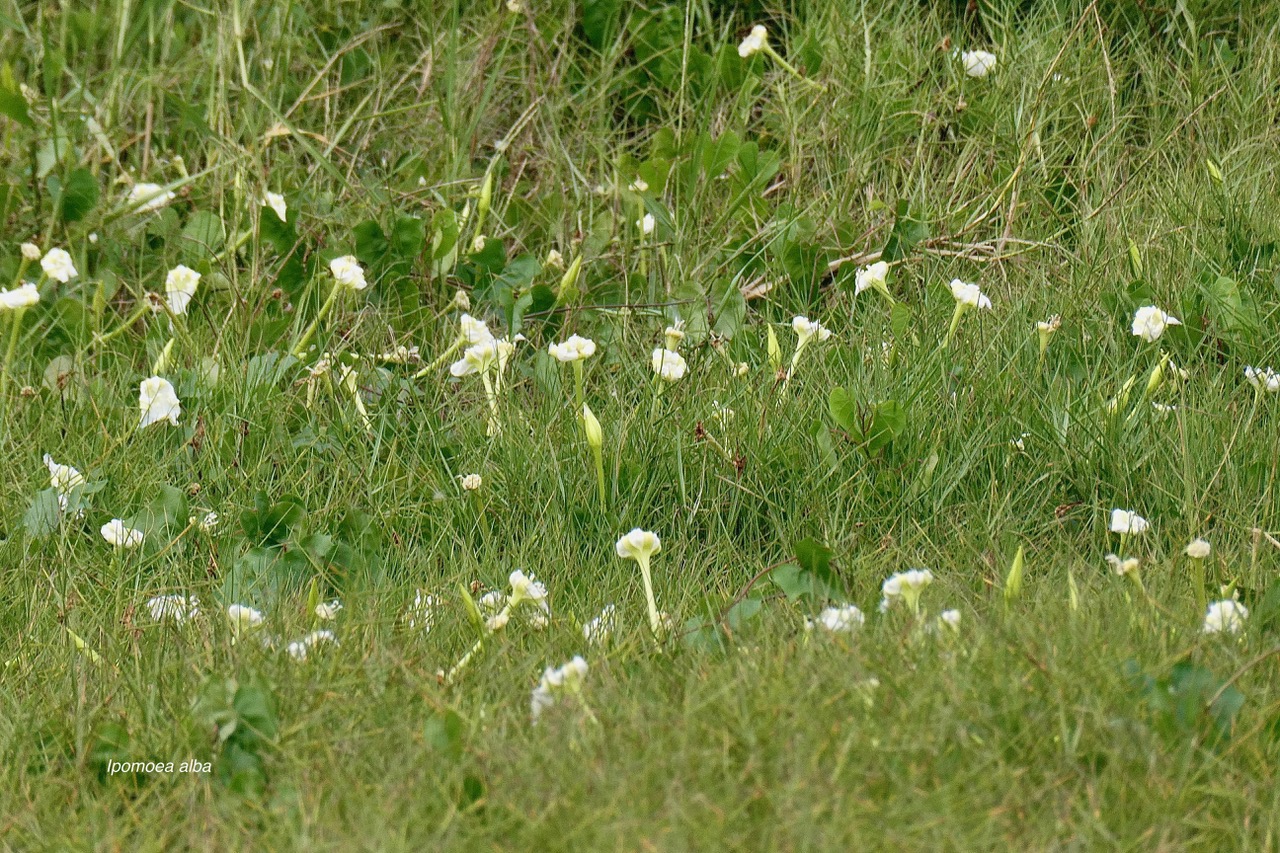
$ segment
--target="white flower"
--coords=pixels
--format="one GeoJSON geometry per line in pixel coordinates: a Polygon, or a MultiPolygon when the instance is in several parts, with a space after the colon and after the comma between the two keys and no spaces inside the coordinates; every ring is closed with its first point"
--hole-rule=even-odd
{"type": "Polygon", "coordinates": [[[268,191],[264,193],[263,206],[271,208],[283,223],[287,221],[287,205],[284,196],[281,194],[268,191]]]}
{"type": "Polygon", "coordinates": [[[543,265],[550,269],[558,271],[563,271],[565,266],[562,254],[557,250],[553,248],[549,250],[543,265]]]}
{"type": "Polygon", "coordinates": [[[38,245],[30,242],[23,242],[20,247],[20,252],[23,259],[29,262],[39,261],[42,254],[38,245]]]}
{"type": "Polygon", "coordinates": [[[201,531],[208,533],[213,531],[217,527],[221,520],[219,514],[215,511],[209,511],[196,523],[201,531]]]}
{"type": "Polygon", "coordinates": [[[40,261],[43,272],[49,277],[64,284],[79,275],[68,252],[60,248],[51,248],[40,261]]]}
{"type": "Polygon", "coordinates": [[[597,646],[603,646],[608,644],[616,627],[616,610],[614,605],[611,603],[606,605],[598,615],[587,622],[583,627],[583,636],[588,645],[597,646]]]}
{"type": "Polygon", "coordinates": [[[1143,306],[1136,310],[1132,326],[1132,335],[1141,337],[1145,342],[1153,342],[1159,339],[1169,325],[1181,325],[1181,321],[1175,317],[1154,306],[1143,306]]]}
{"type": "Polygon", "coordinates": [[[1109,529],[1113,532],[1123,534],[1141,534],[1147,529],[1149,525],[1147,520],[1131,510],[1113,509],[1111,513],[1109,529]]]}
{"type": "Polygon", "coordinates": [[[888,609],[892,602],[900,599],[907,603],[913,613],[917,612],[919,599],[923,589],[932,583],[933,579],[932,571],[926,569],[914,569],[903,572],[899,572],[892,575],[883,582],[882,589],[883,600],[881,606],[882,612],[888,609]]]}
{"type": "Polygon", "coordinates": [[[645,236],[651,235],[655,227],[655,220],[652,214],[646,213],[641,219],[637,221],[637,225],[645,236]]]}
{"type": "Polygon", "coordinates": [[[531,574],[527,575],[521,570],[513,570],[509,576],[509,582],[511,586],[511,593],[508,600],[508,606],[513,609],[519,606],[524,602],[530,602],[549,612],[549,607],[547,603],[548,593],[544,584],[536,580],[535,576],[531,574]]]}
{"type": "Polygon", "coordinates": [[[687,364],[684,358],[677,352],[664,348],[657,348],[652,351],[651,365],[654,372],[664,380],[673,382],[683,378],[687,370],[687,364]]]}
{"type": "Polygon", "coordinates": [[[420,628],[425,634],[430,631],[434,623],[436,600],[433,596],[420,589],[415,589],[415,600],[410,606],[406,615],[406,620],[410,628],[420,628]]]}
{"type": "Polygon", "coordinates": [[[175,199],[177,195],[171,191],[166,192],[162,186],[154,183],[135,183],[130,189],[127,199],[127,204],[137,212],[150,212],[159,210],[175,199]]]}
{"type": "Polygon", "coordinates": [[[142,544],[144,536],[142,531],[127,527],[121,519],[115,518],[103,525],[100,530],[102,537],[117,550],[133,549],[142,544]]]}
{"type": "Polygon", "coordinates": [[[477,491],[483,486],[483,478],[479,474],[472,473],[461,477],[461,488],[465,491],[477,491]]]}
{"type": "Polygon", "coordinates": [[[180,402],[171,383],[161,377],[154,376],[141,381],[139,398],[141,413],[139,429],[167,420],[171,425],[177,426],[181,411],[180,402]]]}
{"type": "Polygon", "coordinates": [[[179,625],[198,615],[198,600],[195,596],[177,595],[163,595],[149,599],[146,604],[152,619],[157,622],[172,621],[179,625]]]}
{"type": "Polygon", "coordinates": [[[875,288],[881,290],[887,290],[887,277],[889,266],[887,262],[879,261],[857,271],[855,278],[855,296],[869,288],[875,288]]]}
{"type": "Polygon", "coordinates": [[[480,609],[490,613],[496,612],[504,608],[507,602],[507,597],[502,591],[494,590],[483,595],[477,602],[480,609]]]}
{"type": "Polygon", "coordinates": [[[494,337],[485,323],[465,313],[459,317],[460,327],[460,334],[468,345],[474,345],[493,341],[494,337]]]}
{"type": "Polygon", "coordinates": [[[1272,368],[1257,368],[1247,365],[1244,370],[1245,376],[1249,383],[1259,390],[1264,390],[1271,393],[1280,392],[1280,373],[1276,373],[1272,368]]]}
{"type": "Polygon", "coordinates": [[[557,693],[579,693],[588,671],[588,663],[580,656],[576,656],[560,668],[546,667],[539,683],[532,693],[531,702],[531,715],[535,724],[542,713],[555,704],[557,693]]]}
{"type": "Polygon", "coordinates": [[[321,629],[308,634],[300,640],[290,643],[287,647],[286,651],[292,658],[298,661],[305,661],[311,649],[323,644],[337,644],[337,639],[331,630],[321,629]]]}
{"type": "Polygon", "coordinates": [[[1058,331],[1061,325],[1061,320],[1059,315],[1054,315],[1047,321],[1037,321],[1037,332],[1044,335],[1050,335],[1058,331]]]}
{"type": "Polygon", "coordinates": [[[1204,618],[1203,633],[1207,634],[1222,633],[1239,633],[1243,628],[1249,612],[1246,607],[1233,599],[1228,599],[1211,603],[1208,607],[1204,618]]]}
{"type": "Polygon", "coordinates": [[[953,296],[957,302],[965,306],[988,310],[992,308],[992,304],[989,298],[981,292],[980,287],[974,283],[967,283],[954,278],[949,285],[953,296]]]}
{"type": "Polygon", "coordinates": [[[86,484],[86,478],[74,467],[58,463],[48,454],[44,454],[43,461],[50,473],[51,486],[59,493],[60,497],[64,497],[73,489],[86,484]]]}
{"type": "Polygon", "coordinates": [[[550,356],[563,363],[585,360],[596,353],[596,343],[590,339],[574,334],[562,343],[551,343],[548,348],[550,356]]]}
{"type": "Polygon", "coordinates": [[[741,58],[748,58],[759,52],[765,48],[767,44],[767,29],[761,25],[757,25],[752,28],[749,35],[743,39],[738,48],[738,53],[741,58]]]}
{"type": "Polygon", "coordinates": [[[959,632],[961,621],[961,612],[957,609],[948,609],[940,613],[938,617],[937,624],[939,628],[946,627],[955,632],[959,632]]]}
{"type": "Polygon", "coordinates": [[[1201,538],[1197,538],[1187,545],[1184,553],[1190,558],[1200,560],[1208,558],[1211,553],[1211,546],[1209,542],[1201,538]]]}
{"type": "Polygon", "coordinates": [[[828,607],[821,611],[816,620],[805,619],[805,630],[812,630],[816,627],[820,627],[831,633],[851,633],[865,623],[865,617],[861,610],[852,604],[846,604],[836,607],[828,607]]]}
{"type": "Polygon", "coordinates": [[[185,315],[190,301],[194,295],[202,275],[184,265],[179,265],[168,272],[165,283],[166,300],[170,310],[177,315],[185,315]]]}
{"type": "Polygon", "coordinates": [[[961,61],[966,74],[971,77],[978,78],[985,77],[997,65],[997,57],[992,53],[980,50],[961,52],[961,61]]]}
{"type": "Polygon", "coordinates": [[[315,606],[314,611],[317,618],[324,621],[333,621],[337,616],[338,612],[342,610],[343,606],[339,600],[336,599],[329,602],[320,602],[315,606]]]}
{"type": "Polygon", "coordinates": [[[0,310],[24,309],[38,303],[40,298],[36,285],[31,283],[24,283],[20,286],[12,289],[0,290],[0,310]]]}
{"type": "Polygon", "coordinates": [[[464,312],[470,310],[471,306],[470,298],[466,291],[459,288],[455,292],[450,307],[464,312]]]}
{"type": "Polygon", "coordinates": [[[398,344],[390,350],[381,353],[376,356],[377,360],[389,363],[400,364],[409,364],[420,360],[420,353],[418,345],[406,346],[402,344],[398,344]]]}
{"type": "Polygon", "coordinates": [[[1116,574],[1123,577],[1136,573],[1140,565],[1140,560],[1135,557],[1121,558],[1114,554],[1109,553],[1104,556],[1106,561],[1111,567],[1116,574]]]}
{"type": "Polygon", "coordinates": [[[329,265],[331,273],[338,284],[344,287],[357,291],[365,289],[368,285],[364,272],[357,259],[353,256],[348,255],[333,259],[329,265]]]}
{"type": "Polygon", "coordinates": [[[658,553],[661,549],[661,541],[655,533],[638,528],[635,528],[618,539],[615,547],[617,555],[624,559],[648,560],[652,555],[658,553]]]}
{"type": "Polygon", "coordinates": [[[487,372],[494,368],[498,361],[500,353],[497,340],[491,339],[468,347],[464,351],[463,358],[453,363],[450,368],[451,375],[458,378],[475,373],[482,373],[487,372]]]}
{"type": "Polygon", "coordinates": [[[509,621],[510,617],[510,610],[504,609],[486,620],[486,632],[493,633],[504,628],[509,621]]]}
{"type": "Polygon", "coordinates": [[[261,626],[264,620],[263,614],[254,608],[238,604],[233,604],[227,607],[227,615],[234,637],[238,637],[243,631],[261,626]]]}
{"type": "Polygon", "coordinates": [[[803,347],[815,338],[820,342],[826,342],[831,336],[831,331],[819,322],[810,320],[803,316],[795,316],[792,321],[792,328],[798,338],[798,347],[803,347]]]}

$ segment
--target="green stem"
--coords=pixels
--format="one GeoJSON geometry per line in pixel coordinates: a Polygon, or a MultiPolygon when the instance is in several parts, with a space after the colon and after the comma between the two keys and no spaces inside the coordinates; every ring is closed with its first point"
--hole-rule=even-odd
{"type": "Polygon", "coordinates": [[[576,410],[579,414],[579,418],[581,421],[581,413],[585,404],[584,391],[584,367],[582,359],[578,359],[573,362],[573,367],[575,379],[576,405],[576,410]]]}
{"type": "Polygon", "coordinates": [[[465,341],[463,337],[459,336],[439,357],[416,373],[413,378],[418,379],[422,378],[439,368],[442,364],[455,354],[465,341]]]}
{"type": "Polygon", "coordinates": [[[949,327],[947,334],[942,345],[944,347],[949,347],[951,341],[958,327],[960,320],[968,306],[965,303],[957,301],[949,327]]]}
{"type": "Polygon", "coordinates": [[[598,496],[600,505],[601,513],[607,512],[607,503],[605,477],[603,462],[602,449],[597,447],[591,448],[594,459],[596,474],[598,496]]]}
{"type": "Polygon", "coordinates": [[[3,413],[3,417],[0,417],[0,423],[7,422],[8,402],[8,390],[9,376],[13,366],[14,357],[19,336],[21,320],[27,308],[22,307],[13,309],[10,334],[0,375],[0,409],[3,413]]]}
{"type": "Polygon", "coordinates": [[[294,357],[301,358],[321,322],[332,308],[337,298],[342,285],[335,282],[328,297],[318,313],[304,332],[300,340],[291,352],[294,357]]]}
{"type": "Polygon", "coordinates": [[[101,344],[105,344],[129,329],[141,319],[150,309],[145,299],[130,317],[118,327],[110,332],[96,338],[96,343],[101,344]]]}
{"type": "Polygon", "coordinates": [[[656,641],[659,640],[661,627],[659,614],[657,608],[652,583],[648,555],[636,559],[641,570],[651,629],[656,641]]]}
{"type": "Polygon", "coordinates": [[[769,56],[793,77],[799,81],[815,88],[820,91],[826,92],[826,87],[818,82],[809,79],[805,77],[779,54],[775,51],[771,45],[765,44],[762,50],[765,54],[769,56]]]}

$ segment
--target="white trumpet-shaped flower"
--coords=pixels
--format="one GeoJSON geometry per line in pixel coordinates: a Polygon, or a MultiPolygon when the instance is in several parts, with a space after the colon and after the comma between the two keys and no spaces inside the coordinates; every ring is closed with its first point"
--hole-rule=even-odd
{"type": "Polygon", "coordinates": [[[562,343],[551,343],[548,348],[550,356],[563,363],[568,363],[585,360],[595,354],[597,348],[595,342],[590,339],[574,334],[562,343]]]}
{"type": "Polygon", "coordinates": [[[312,632],[297,641],[291,642],[286,649],[287,653],[296,661],[305,661],[312,650],[324,644],[339,644],[332,630],[321,629],[312,632]]]}
{"type": "Polygon", "coordinates": [[[38,303],[40,299],[39,292],[35,284],[28,282],[11,289],[0,290],[0,310],[12,310],[25,309],[38,303]]]}
{"type": "Polygon", "coordinates": [[[349,255],[333,259],[329,265],[330,271],[337,284],[349,289],[358,291],[365,289],[368,285],[364,271],[355,257],[349,255]]]}
{"type": "Polygon", "coordinates": [[[169,381],[156,375],[141,382],[139,400],[141,412],[140,429],[165,420],[176,427],[182,410],[175,389],[169,381]]]}
{"type": "Polygon", "coordinates": [[[748,58],[765,49],[767,45],[767,29],[762,25],[755,25],[738,47],[738,53],[741,58],[748,58]]]}
{"type": "Polygon", "coordinates": [[[127,199],[127,204],[138,212],[156,212],[177,198],[173,191],[166,191],[162,185],[151,183],[135,183],[130,189],[127,199]]]}
{"type": "Polygon", "coordinates": [[[988,75],[995,67],[998,61],[996,56],[989,52],[981,50],[961,52],[960,56],[961,62],[965,72],[969,77],[982,78],[988,75]]]}
{"type": "Polygon", "coordinates": [[[1210,555],[1212,550],[1210,543],[1202,538],[1197,538],[1187,545],[1184,552],[1188,558],[1199,560],[1207,559],[1210,555]]]}
{"type": "Polygon", "coordinates": [[[655,533],[635,528],[618,539],[615,547],[616,553],[621,559],[634,559],[641,570],[651,628],[656,638],[664,635],[662,619],[657,608],[653,590],[650,562],[651,557],[661,550],[661,541],[655,533]]]}
{"type": "Polygon", "coordinates": [[[852,604],[846,604],[836,607],[828,607],[821,611],[815,619],[805,619],[805,631],[810,631],[817,627],[822,628],[831,633],[851,633],[864,624],[865,616],[859,608],[852,604]]]}
{"type": "Polygon", "coordinates": [[[882,261],[878,261],[857,271],[855,277],[855,296],[868,289],[875,289],[887,294],[887,277],[889,269],[889,263],[882,261]]]}
{"type": "Polygon", "coordinates": [[[1244,372],[1246,379],[1255,389],[1272,393],[1280,392],[1280,374],[1269,367],[1263,368],[1256,368],[1252,366],[1245,366],[1244,372]]]}
{"type": "Polygon", "coordinates": [[[128,527],[121,519],[114,518],[101,527],[100,532],[103,538],[116,550],[131,550],[141,545],[145,534],[140,530],[128,527]]]}
{"type": "Polygon", "coordinates": [[[268,191],[264,193],[263,206],[268,207],[273,210],[282,222],[287,222],[287,206],[285,198],[282,194],[268,191]]]}
{"type": "Polygon", "coordinates": [[[953,279],[949,285],[952,295],[958,303],[967,307],[989,310],[993,307],[989,298],[981,292],[980,286],[975,283],[967,283],[959,279],[953,279]]]}
{"type": "Polygon", "coordinates": [[[556,703],[558,695],[565,693],[572,694],[579,694],[589,669],[587,662],[580,656],[576,656],[561,667],[547,667],[531,697],[531,718],[536,724],[541,714],[556,703]]]}
{"type": "Polygon", "coordinates": [[[684,358],[678,352],[662,347],[653,350],[651,357],[651,365],[654,373],[666,381],[674,382],[684,377],[687,371],[687,364],[684,358]]]}
{"type": "Polygon", "coordinates": [[[1227,599],[1209,604],[1206,612],[1202,631],[1206,634],[1227,633],[1234,634],[1242,631],[1249,612],[1247,608],[1234,599],[1227,599]]]}
{"type": "Polygon", "coordinates": [[[65,284],[78,275],[70,254],[61,248],[50,248],[41,260],[41,268],[49,278],[65,284]]]}
{"type": "Polygon", "coordinates": [[[1140,567],[1140,559],[1136,557],[1132,557],[1122,558],[1112,553],[1107,553],[1104,558],[1109,565],[1116,574],[1123,577],[1135,575],[1140,567]]]}
{"type": "Polygon", "coordinates": [[[882,585],[882,610],[886,610],[894,601],[901,600],[905,602],[913,613],[918,613],[920,596],[923,590],[934,581],[932,572],[927,569],[912,569],[907,571],[895,573],[885,580],[882,585]]]}
{"type": "Polygon", "coordinates": [[[1113,509],[1110,516],[1109,528],[1112,532],[1122,534],[1140,534],[1146,531],[1149,525],[1147,520],[1132,510],[1113,509]]]}
{"type": "Polygon", "coordinates": [[[197,289],[199,282],[202,277],[200,273],[183,265],[179,265],[168,272],[165,283],[166,301],[170,311],[176,315],[186,315],[189,304],[197,289]]]}
{"type": "Polygon", "coordinates": [[[32,262],[40,260],[42,253],[38,245],[30,242],[23,242],[20,247],[20,253],[22,258],[28,262],[32,262]]]}
{"type": "Polygon", "coordinates": [[[491,339],[467,347],[464,351],[463,357],[451,365],[450,370],[451,375],[458,378],[476,373],[487,373],[497,365],[499,354],[498,341],[491,339]]]}
{"type": "Polygon", "coordinates": [[[597,646],[603,646],[609,643],[616,628],[616,609],[614,603],[606,604],[599,614],[583,625],[583,636],[588,645],[597,646]]]}
{"type": "Polygon", "coordinates": [[[1132,325],[1132,334],[1141,338],[1147,342],[1154,342],[1160,338],[1168,326],[1181,325],[1180,320],[1155,306],[1144,306],[1137,309],[1132,325]]]}
{"type": "Polygon", "coordinates": [[[177,624],[182,624],[198,615],[199,609],[199,602],[195,596],[179,595],[162,595],[151,598],[145,603],[152,619],[157,622],[171,621],[177,624]]]}

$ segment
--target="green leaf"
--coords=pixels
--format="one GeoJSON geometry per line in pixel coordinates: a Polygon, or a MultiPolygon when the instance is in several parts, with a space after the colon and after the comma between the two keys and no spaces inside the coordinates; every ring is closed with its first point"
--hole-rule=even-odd
{"type": "Polygon", "coordinates": [[[50,175],[46,182],[58,213],[64,222],[70,223],[82,220],[99,202],[99,189],[97,181],[89,170],[81,168],[71,171],[64,186],[56,175],[50,175]]]}
{"type": "Polygon", "coordinates": [[[463,751],[464,718],[451,708],[435,713],[428,718],[424,726],[424,737],[427,745],[438,754],[450,761],[456,761],[461,758],[463,751]]]}
{"type": "Polygon", "coordinates": [[[833,551],[824,544],[811,537],[807,537],[794,546],[796,560],[802,571],[809,573],[829,588],[836,589],[841,587],[842,583],[831,567],[830,562],[833,551]]]}
{"type": "Polygon", "coordinates": [[[224,245],[226,237],[225,228],[219,216],[211,211],[198,211],[188,221],[182,232],[182,239],[190,244],[187,251],[197,251],[203,254],[216,254],[224,245]]]}
{"type": "Polygon", "coordinates": [[[1219,337],[1240,339],[1244,343],[1254,344],[1261,332],[1261,323],[1257,307],[1247,293],[1243,293],[1234,279],[1223,276],[1218,276],[1203,287],[1206,311],[1219,337]]]}
{"type": "Polygon", "coordinates": [[[794,601],[802,599],[812,600],[833,599],[839,597],[838,591],[811,573],[805,571],[797,564],[787,563],[772,570],[769,574],[769,580],[780,589],[789,600],[794,601]]]}
{"type": "Polygon", "coordinates": [[[834,422],[857,441],[861,442],[861,434],[858,407],[853,398],[853,394],[844,388],[836,387],[830,392],[828,400],[828,410],[834,422]]]}
{"type": "Polygon", "coordinates": [[[896,401],[888,400],[873,405],[871,423],[867,431],[864,449],[869,453],[877,451],[887,446],[906,428],[906,413],[896,401]]]}
{"type": "Polygon", "coordinates": [[[393,225],[389,243],[392,252],[400,258],[406,260],[412,260],[421,254],[425,245],[425,223],[421,218],[405,215],[397,217],[393,225]]]}
{"type": "Polygon", "coordinates": [[[380,263],[388,250],[389,243],[379,223],[373,220],[368,220],[356,226],[353,232],[356,256],[360,262],[366,265],[374,265],[380,263]]]}
{"type": "Polygon", "coordinates": [[[582,30],[588,42],[598,51],[614,40],[619,28],[622,0],[584,0],[582,7],[582,30]]]}
{"type": "Polygon", "coordinates": [[[929,223],[918,214],[911,211],[906,200],[898,200],[895,222],[889,237],[882,251],[881,260],[892,262],[906,257],[916,245],[930,237],[929,223]]]}
{"type": "Polygon", "coordinates": [[[42,538],[56,531],[60,523],[61,513],[57,490],[50,488],[39,492],[35,495],[23,518],[24,525],[30,535],[35,538],[42,538]]]}
{"type": "Polygon", "coordinates": [[[711,140],[708,134],[703,134],[701,140],[701,155],[700,160],[703,173],[707,179],[713,179],[719,177],[737,157],[741,146],[741,139],[733,130],[726,130],[717,139],[711,140]]]}
{"type": "Polygon", "coordinates": [[[731,630],[740,631],[750,621],[758,616],[763,606],[762,602],[757,598],[748,597],[740,601],[731,608],[725,618],[731,630]]]}
{"type": "Polygon", "coordinates": [[[8,117],[17,123],[27,127],[33,127],[34,123],[29,115],[27,102],[20,92],[13,91],[7,88],[0,88],[0,113],[8,117]]]}

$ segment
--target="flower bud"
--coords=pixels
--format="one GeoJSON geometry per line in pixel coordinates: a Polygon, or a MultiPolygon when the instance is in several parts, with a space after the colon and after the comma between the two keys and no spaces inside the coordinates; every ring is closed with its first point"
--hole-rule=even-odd
{"type": "Polygon", "coordinates": [[[603,442],[603,436],[601,424],[592,411],[589,406],[584,404],[582,413],[584,428],[589,446],[594,450],[598,450],[602,448],[603,442]]]}

